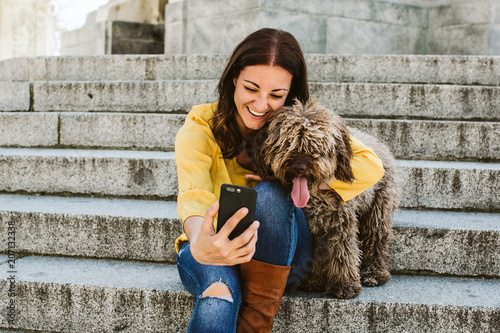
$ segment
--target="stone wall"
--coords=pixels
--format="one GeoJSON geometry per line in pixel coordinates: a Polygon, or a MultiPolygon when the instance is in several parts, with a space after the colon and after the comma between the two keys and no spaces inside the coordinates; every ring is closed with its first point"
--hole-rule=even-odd
{"type": "Polygon", "coordinates": [[[284,29],[295,35],[306,53],[361,54],[460,54],[491,55],[500,54],[500,0],[310,0],[306,2],[297,0],[234,0],[230,1],[210,0],[170,0],[165,9],[165,52],[170,54],[179,53],[199,53],[203,54],[220,53],[230,53],[236,44],[251,32],[263,27],[272,27],[284,29]]]}
{"type": "Polygon", "coordinates": [[[52,55],[53,39],[54,30],[53,25],[53,8],[51,0],[0,0],[0,60],[13,57],[26,56],[52,55]]]}
{"type": "Polygon", "coordinates": [[[61,55],[93,55],[116,54],[164,54],[164,9],[168,0],[110,0],[108,4],[89,14],[85,26],[80,29],[61,33],[61,55]]]}

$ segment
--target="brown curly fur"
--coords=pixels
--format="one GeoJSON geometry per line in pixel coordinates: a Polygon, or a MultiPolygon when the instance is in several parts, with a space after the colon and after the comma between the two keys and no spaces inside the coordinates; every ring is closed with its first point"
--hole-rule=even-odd
{"type": "Polygon", "coordinates": [[[277,110],[267,124],[257,135],[253,144],[253,152],[254,164],[261,177],[273,175],[286,187],[291,190],[293,178],[300,172],[307,178],[310,195],[310,200],[304,209],[315,245],[313,264],[309,273],[300,286],[307,290],[326,291],[329,295],[339,298],[351,298],[360,294],[363,286],[380,286],[390,279],[390,262],[388,246],[393,237],[392,228],[392,219],[399,202],[399,194],[395,161],[388,148],[373,137],[345,126],[340,117],[315,102],[310,101],[303,105],[297,101],[295,105],[277,110]],[[350,134],[371,147],[382,161],[386,171],[383,177],[378,183],[351,200],[344,202],[335,191],[320,190],[319,186],[327,183],[335,178],[347,182],[352,182],[354,178],[350,165],[352,155],[350,134]]]}

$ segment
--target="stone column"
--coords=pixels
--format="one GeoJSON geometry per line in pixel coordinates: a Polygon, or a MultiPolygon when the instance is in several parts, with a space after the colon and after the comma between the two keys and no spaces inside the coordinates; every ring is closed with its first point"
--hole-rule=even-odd
{"type": "Polygon", "coordinates": [[[13,57],[28,56],[48,56],[53,54],[53,41],[54,37],[53,16],[53,6],[51,0],[0,0],[0,60],[13,57]]]}

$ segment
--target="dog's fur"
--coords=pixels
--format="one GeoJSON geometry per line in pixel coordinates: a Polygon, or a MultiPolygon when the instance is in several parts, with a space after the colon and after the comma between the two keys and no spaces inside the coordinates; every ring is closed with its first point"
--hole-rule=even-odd
{"type": "Polygon", "coordinates": [[[297,101],[294,106],[281,108],[273,114],[266,126],[258,133],[253,144],[253,152],[254,164],[262,178],[273,174],[287,189],[292,190],[292,180],[300,174],[306,177],[310,198],[304,209],[314,242],[314,256],[309,274],[301,283],[302,288],[313,291],[326,291],[329,295],[339,298],[351,298],[360,294],[363,286],[380,286],[390,279],[390,262],[388,246],[393,237],[392,228],[393,215],[398,206],[399,196],[395,161],[388,148],[373,137],[345,126],[340,117],[315,102],[310,101],[303,105],[297,101]],[[350,164],[352,154],[350,134],[371,148],[383,162],[385,173],[383,177],[378,183],[351,200],[344,202],[336,192],[318,188],[336,179],[349,183],[355,179],[350,164]]]}

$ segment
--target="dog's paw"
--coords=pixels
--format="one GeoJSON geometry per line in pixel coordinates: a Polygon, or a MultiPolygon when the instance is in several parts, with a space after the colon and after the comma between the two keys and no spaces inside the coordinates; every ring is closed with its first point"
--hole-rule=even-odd
{"type": "Polygon", "coordinates": [[[327,294],[330,296],[337,298],[345,299],[349,299],[357,296],[362,292],[362,288],[361,283],[357,282],[350,282],[352,283],[339,284],[335,284],[328,287],[327,294]]]}
{"type": "Polygon", "coordinates": [[[305,279],[301,281],[300,286],[299,288],[302,290],[312,292],[320,292],[325,290],[324,285],[318,281],[312,278],[308,278],[310,279],[305,279]]]}
{"type": "Polygon", "coordinates": [[[361,282],[363,286],[372,287],[381,286],[391,279],[390,274],[389,272],[381,272],[368,271],[364,272],[361,272],[361,282]]]}

